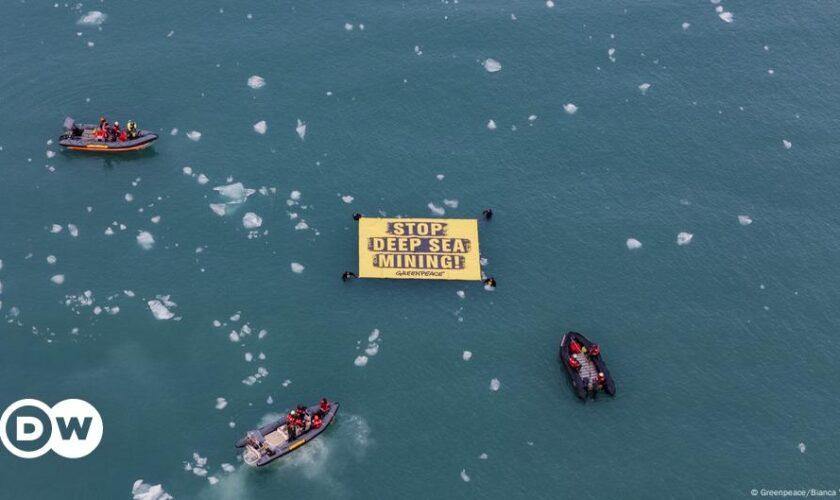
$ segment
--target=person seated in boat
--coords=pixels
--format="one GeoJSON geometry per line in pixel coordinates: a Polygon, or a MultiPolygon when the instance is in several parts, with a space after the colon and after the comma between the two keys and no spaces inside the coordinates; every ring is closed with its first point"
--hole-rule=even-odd
{"type": "Polygon", "coordinates": [[[101,128],[99,128],[94,131],[94,136],[97,141],[103,141],[105,136],[105,130],[101,128]]]}
{"type": "Polygon", "coordinates": [[[307,413],[304,418],[304,431],[309,431],[311,428],[312,423],[312,419],[310,415],[307,413]]]}
{"type": "Polygon", "coordinates": [[[600,348],[598,344],[593,344],[589,351],[589,353],[590,357],[594,357],[599,355],[600,353],[600,348]]]}
{"type": "Polygon", "coordinates": [[[320,402],[319,408],[321,413],[324,414],[328,413],[330,410],[330,405],[329,401],[325,398],[323,398],[320,402]]]}
{"type": "Polygon", "coordinates": [[[129,120],[127,123],[126,128],[127,137],[132,140],[137,138],[138,136],[138,132],[136,124],[133,120],[129,120]]]}
{"type": "Polygon", "coordinates": [[[571,352],[574,354],[581,353],[581,348],[579,344],[576,341],[572,340],[569,347],[571,352]]]}
{"type": "Polygon", "coordinates": [[[118,121],[115,121],[112,130],[112,140],[114,141],[118,140],[122,132],[121,128],[118,121]]]}
{"type": "Polygon", "coordinates": [[[604,387],[604,386],[606,382],[605,374],[603,372],[599,372],[597,376],[597,385],[599,389],[604,387]]]}
{"type": "Polygon", "coordinates": [[[316,429],[317,429],[321,428],[322,422],[320,415],[316,413],[313,418],[312,422],[312,426],[316,429]]]}
{"type": "Polygon", "coordinates": [[[103,131],[106,130],[108,123],[105,117],[103,116],[100,117],[99,125],[99,129],[103,131]]]}
{"type": "Polygon", "coordinates": [[[581,366],[580,362],[573,356],[570,356],[568,362],[570,367],[576,370],[580,370],[581,366]]]}

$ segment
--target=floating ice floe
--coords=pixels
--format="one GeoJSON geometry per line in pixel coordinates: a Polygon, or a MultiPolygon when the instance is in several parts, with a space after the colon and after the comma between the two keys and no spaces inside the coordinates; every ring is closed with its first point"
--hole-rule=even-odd
{"type": "Polygon", "coordinates": [[[566,113],[571,115],[576,113],[578,111],[578,107],[574,104],[572,103],[568,103],[563,105],[563,108],[566,113]]]}
{"type": "Polygon", "coordinates": [[[214,485],[218,483],[219,481],[219,479],[214,476],[210,476],[208,477],[207,478],[208,482],[210,485],[214,485]]]}
{"type": "Polygon", "coordinates": [[[753,221],[750,216],[746,215],[740,215],[739,214],[738,219],[739,224],[743,226],[750,225],[753,221]]]}
{"type": "Polygon", "coordinates": [[[207,176],[203,174],[199,174],[197,177],[197,181],[200,185],[204,185],[208,183],[209,182],[209,178],[207,176]]]}
{"type": "Polygon", "coordinates": [[[456,294],[459,298],[464,299],[465,297],[465,293],[463,290],[460,290],[456,291],[456,294]]]}
{"type": "Polygon", "coordinates": [[[548,8],[552,8],[556,5],[555,4],[553,0],[546,0],[546,2],[545,3],[548,8]]]}
{"type": "Polygon", "coordinates": [[[292,262],[290,266],[292,271],[293,272],[299,274],[303,272],[305,268],[302,264],[296,262],[292,262]]]}
{"type": "Polygon", "coordinates": [[[492,119],[488,121],[487,125],[486,125],[489,130],[496,130],[497,128],[496,122],[492,119]]]}
{"type": "Polygon", "coordinates": [[[692,233],[684,232],[680,232],[677,236],[677,244],[681,246],[687,245],[692,241],[693,235],[692,233]]]}
{"type": "Polygon", "coordinates": [[[537,120],[537,115],[531,114],[533,115],[529,115],[528,120],[529,122],[533,122],[537,120]]]}
{"type": "Polygon", "coordinates": [[[493,378],[490,383],[490,390],[495,392],[499,390],[500,386],[500,382],[497,378],[493,378]]]}
{"type": "Polygon", "coordinates": [[[443,199],[443,204],[450,208],[457,209],[459,205],[459,204],[458,200],[452,199],[443,199]]]}
{"type": "Polygon", "coordinates": [[[264,78],[257,75],[253,75],[248,78],[247,83],[248,86],[253,89],[259,89],[265,86],[266,83],[264,78]]]}
{"type": "Polygon", "coordinates": [[[682,25],[681,24],[683,30],[687,30],[690,26],[690,23],[686,22],[683,22],[682,25]]]}
{"type": "Polygon", "coordinates": [[[626,240],[626,245],[628,249],[633,250],[637,249],[642,247],[642,243],[638,240],[634,238],[630,238],[626,240]]]}
{"type": "Polygon", "coordinates": [[[469,361],[472,357],[472,352],[470,351],[465,351],[467,350],[463,351],[462,358],[465,361],[469,361]]]}
{"type": "Polygon", "coordinates": [[[433,202],[429,202],[427,206],[431,212],[435,215],[441,216],[445,214],[445,209],[442,207],[436,206],[433,202]]]}
{"type": "Polygon", "coordinates": [[[307,125],[299,119],[297,119],[297,122],[296,131],[300,139],[303,140],[305,139],[307,125]]]}
{"type": "Polygon", "coordinates": [[[465,482],[469,482],[470,480],[470,478],[466,472],[465,469],[462,469],[460,473],[460,475],[461,479],[465,482]]]}
{"type": "Polygon", "coordinates": [[[134,200],[134,196],[130,193],[126,193],[124,196],[125,201],[127,202],[131,202],[134,200]]]}
{"type": "MultiPolygon", "coordinates": [[[[193,141],[198,141],[200,140],[202,136],[201,132],[199,132],[195,130],[191,131],[186,134],[189,139],[193,141]]],[[[177,133],[177,129],[174,129],[176,132],[177,133]]]]}
{"type": "Polygon", "coordinates": [[[67,224],[67,228],[69,233],[72,237],[78,237],[79,233],[78,227],[76,225],[72,224],[67,224]]]}
{"type": "Polygon", "coordinates": [[[252,212],[247,212],[243,217],[242,222],[244,227],[248,229],[253,229],[261,227],[263,220],[260,216],[252,212]]]}
{"type": "Polygon", "coordinates": [[[734,17],[732,13],[727,11],[722,11],[724,12],[719,12],[719,16],[724,22],[728,23],[732,23],[734,19],[734,17]]]}
{"type": "Polygon", "coordinates": [[[222,463],[221,465],[221,469],[225,472],[230,473],[235,471],[235,467],[233,465],[226,463],[222,463]]]}
{"type": "Polygon", "coordinates": [[[295,230],[305,230],[309,229],[309,225],[304,221],[299,221],[294,227],[295,230]]]}
{"type": "Polygon", "coordinates": [[[415,45],[414,50],[415,54],[419,56],[423,54],[423,52],[420,47],[419,45],[415,45]]]}
{"type": "Polygon", "coordinates": [[[438,181],[442,181],[445,177],[445,175],[443,174],[438,174],[437,173],[436,178],[438,181]]]}
{"type": "Polygon", "coordinates": [[[240,182],[236,182],[228,185],[214,187],[213,189],[219,193],[223,197],[228,199],[228,203],[235,204],[243,203],[250,196],[257,192],[255,189],[247,188],[240,182]]]}
{"type": "Polygon", "coordinates": [[[608,57],[610,61],[614,63],[616,60],[615,55],[616,49],[614,48],[609,48],[608,51],[608,57]]]}
{"type": "Polygon", "coordinates": [[[171,312],[169,308],[173,308],[178,305],[169,300],[169,295],[165,296],[159,296],[155,299],[149,300],[147,303],[149,308],[156,319],[161,320],[167,320],[172,319],[175,315],[171,312]]]}
{"type": "Polygon", "coordinates": [[[344,29],[347,31],[352,31],[354,28],[353,24],[349,23],[345,23],[344,25],[344,29]]]}
{"type": "Polygon", "coordinates": [[[267,124],[265,120],[261,120],[253,125],[253,128],[256,133],[263,135],[266,133],[267,129],[267,124]]]}
{"type": "Polygon", "coordinates": [[[62,285],[65,281],[65,275],[63,274],[59,274],[52,276],[50,279],[51,282],[57,285],[62,285]]]}
{"type": "Polygon", "coordinates": [[[343,196],[342,197],[342,201],[345,203],[349,204],[353,202],[354,198],[353,196],[349,195],[345,195],[343,196]]]}
{"type": "Polygon", "coordinates": [[[90,11],[82,16],[76,23],[80,25],[93,26],[99,26],[105,22],[107,18],[107,15],[99,11],[90,11]]]}
{"type": "Polygon", "coordinates": [[[792,143],[791,142],[787,140],[783,140],[783,145],[785,149],[789,149],[792,147],[792,143]]]}
{"type": "Polygon", "coordinates": [[[651,84],[649,83],[643,83],[638,86],[638,87],[642,94],[644,95],[651,86],[651,84]]]}
{"type": "Polygon", "coordinates": [[[217,397],[216,399],[216,403],[215,407],[217,410],[221,410],[225,408],[226,407],[228,403],[226,399],[222,397],[217,397]]]}
{"type": "Polygon", "coordinates": [[[149,250],[153,248],[155,241],[152,234],[146,231],[140,231],[136,238],[138,244],[145,250],[149,250]]]}
{"type": "Polygon", "coordinates": [[[804,443],[800,442],[798,446],[799,451],[804,454],[806,451],[806,446],[804,443]]]}
{"type": "Polygon", "coordinates": [[[488,456],[487,453],[481,453],[478,458],[482,460],[487,460],[488,456]]]}
{"type": "Polygon", "coordinates": [[[46,153],[46,157],[49,159],[55,157],[55,152],[51,150],[47,150],[46,153]]]}
{"type": "Polygon", "coordinates": [[[179,131],[180,130],[176,127],[177,128],[172,128],[170,132],[170,135],[173,136],[177,135],[179,131]]]}
{"type": "Polygon", "coordinates": [[[57,262],[57,258],[53,255],[48,255],[46,258],[46,262],[47,260],[48,264],[53,265],[57,262]]]}
{"type": "Polygon", "coordinates": [[[134,482],[132,489],[133,500],[174,500],[174,497],[169,494],[162,488],[161,484],[151,485],[146,483],[141,479],[139,479],[134,482]]]}
{"type": "Polygon", "coordinates": [[[360,355],[355,358],[354,362],[355,366],[362,367],[366,366],[368,363],[369,359],[368,357],[364,355],[360,355]]]}
{"type": "Polygon", "coordinates": [[[484,68],[487,72],[494,73],[499,71],[502,69],[502,65],[496,60],[491,58],[487,58],[482,64],[484,68]]]}
{"type": "Polygon", "coordinates": [[[161,218],[160,216],[154,216],[150,218],[150,221],[155,224],[157,224],[160,222],[161,218]]]}
{"type": "Polygon", "coordinates": [[[54,234],[60,233],[63,229],[63,226],[62,226],[58,224],[52,224],[52,225],[50,228],[50,232],[54,234]]]}

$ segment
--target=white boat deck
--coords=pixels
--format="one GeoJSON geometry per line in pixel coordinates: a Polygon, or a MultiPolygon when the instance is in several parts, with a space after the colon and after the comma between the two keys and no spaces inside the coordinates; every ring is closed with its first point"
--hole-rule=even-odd
{"type": "Polygon", "coordinates": [[[580,363],[581,367],[579,371],[579,374],[582,379],[588,379],[594,382],[597,380],[598,370],[594,363],[583,353],[572,354],[580,363]]]}

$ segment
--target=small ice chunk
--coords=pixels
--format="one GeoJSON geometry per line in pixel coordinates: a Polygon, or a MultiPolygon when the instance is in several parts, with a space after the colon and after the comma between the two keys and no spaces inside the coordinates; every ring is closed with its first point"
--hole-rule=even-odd
{"type": "Polygon", "coordinates": [[[294,228],[296,230],[305,230],[309,229],[309,228],[308,224],[304,221],[301,221],[296,224],[294,228]]]}
{"type": "Polygon", "coordinates": [[[219,479],[214,476],[208,476],[207,479],[210,485],[214,485],[218,483],[219,481],[219,479]]]}
{"type": "Polygon", "coordinates": [[[244,356],[245,361],[247,362],[251,362],[253,359],[253,354],[250,352],[246,352],[244,356]]]}
{"type": "Polygon", "coordinates": [[[253,128],[256,133],[263,135],[266,133],[267,129],[267,124],[265,120],[261,120],[253,125],[253,128]]]}
{"type": "Polygon", "coordinates": [[[488,456],[487,453],[481,453],[478,458],[482,460],[487,460],[488,456]]]}
{"type": "Polygon", "coordinates": [[[496,60],[491,58],[487,58],[482,64],[486,71],[492,73],[498,72],[502,69],[502,65],[496,60]]]}
{"type": "Polygon", "coordinates": [[[54,234],[60,233],[63,229],[63,228],[61,225],[57,224],[52,224],[51,229],[50,227],[50,232],[54,234]]]}
{"type": "Polygon", "coordinates": [[[683,30],[687,30],[690,26],[690,23],[686,22],[683,22],[682,24],[682,28],[683,30]]]}
{"type": "Polygon", "coordinates": [[[221,467],[224,472],[226,472],[230,473],[235,471],[235,467],[232,465],[227,463],[223,463],[222,465],[221,463],[221,467]]]}
{"type": "Polygon", "coordinates": [[[217,410],[221,410],[225,408],[226,407],[228,403],[226,399],[222,397],[217,397],[216,399],[216,403],[215,407],[217,410]]]}
{"type": "Polygon", "coordinates": [[[104,230],[104,234],[109,236],[114,234],[114,232],[112,228],[111,227],[107,227],[105,231],[104,230]]]}
{"type": "Polygon", "coordinates": [[[50,279],[51,282],[57,285],[61,285],[64,283],[65,279],[65,275],[63,274],[59,274],[52,276],[50,279]]]}
{"type": "Polygon", "coordinates": [[[349,195],[343,195],[342,198],[343,202],[349,204],[353,202],[354,198],[353,196],[349,195]]]}
{"type": "Polygon", "coordinates": [[[743,226],[750,225],[753,221],[750,216],[746,215],[740,215],[739,214],[738,219],[739,224],[743,226]]]}
{"type": "Polygon", "coordinates": [[[296,262],[292,262],[290,266],[292,271],[293,272],[299,274],[303,272],[305,268],[302,264],[296,262]]]}
{"type": "Polygon", "coordinates": [[[434,215],[436,215],[441,216],[445,214],[445,209],[442,207],[436,206],[433,202],[429,202],[427,206],[434,215]]]}
{"type": "Polygon", "coordinates": [[[170,135],[173,136],[177,135],[179,131],[180,130],[176,127],[177,128],[172,128],[170,132],[170,135]]]}
{"type": "Polygon", "coordinates": [[[202,135],[201,132],[199,132],[195,130],[191,131],[186,134],[189,139],[193,141],[198,141],[200,140],[202,135]]]}
{"type": "Polygon", "coordinates": [[[555,5],[554,1],[552,0],[546,0],[546,6],[549,8],[553,8],[555,5]]]}
{"type": "Polygon", "coordinates": [[[575,104],[571,103],[563,104],[563,108],[566,113],[571,115],[575,114],[578,110],[578,108],[575,104]]]}
{"type": "Polygon", "coordinates": [[[299,201],[301,198],[301,192],[296,190],[293,190],[290,194],[290,199],[294,201],[299,201]]]}
{"type": "Polygon", "coordinates": [[[160,222],[161,218],[160,216],[154,216],[150,218],[150,221],[155,224],[157,224],[160,222]]]}
{"type": "Polygon", "coordinates": [[[134,196],[130,193],[126,193],[124,196],[125,201],[127,202],[131,202],[134,200],[134,196]]]}
{"type": "Polygon", "coordinates": [[[243,217],[242,222],[244,227],[248,229],[253,229],[258,228],[262,226],[263,220],[260,216],[252,212],[247,212],[243,217]]]}
{"type": "Polygon", "coordinates": [[[634,238],[630,238],[626,240],[626,245],[628,249],[633,250],[638,249],[642,247],[642,243],[638,240],[634,238]]]}
{"type": "Polygon", "coordinates": [[[353,24],[349,23],[345,23],[344,25],[344,29],[347,31],[352,31],[354,28],[353,24]]]}
{"type": "Polygon", "coordinates": [[[355,365],[359,367],[363,367],[367,365],[369,359],[368,357],[364,355],[360,355],[355,358],[354,363],[355,365]]]}
{"type": "Polygon", "coordinates": [[[463,290],[460,290],[456,291],[456,294],[459,298],[464,299],[465,297],[465,293],[463,290]]]}
{"type": "Polygon", "coordinates": [[[208,183],[209,182],[209,178],[205,175],[203,174],[199,174],[197,178],[197,182],[201,185],[204,185],[208,183]]]}
{"type": "Polygon", "coordinates": [[[724,22],[728,23],[732,23],[734,18],[733,14],[731,12],[727,11],[719,12],[719,16],[724,22]]]}
{"type": "Polygon", "coordinates": [[[442,203],[448,207],[455,209],[458,208],[459,204],[458,200],[452,199],[444,199],[442,203]]]}
{"type": "Polygon", "coordinates": [[[491,119],[491,120],[488,121],[487,125],[486,125],[489,130],[495,130],[497,129],[497,125],[495,121],[491,119]]]}
{"type": "Polygon", "coordinates": [[[146,483],[141,479],[139,479],[134,482],[132,489],[133,500],[172,500],[175,498],[162,489],[161,484],[151,485],[146,483]]]}
{"type": "Polygon", "coordinates": [[[253,89],[258,89],[264,87],[266,83],[264,78],[258,75],[253,75],[248,78],[247,83],[248,86],[253,89]]]}
{"type": "Polygon", "coordinates": [[[168,308],[161,300],[154,299],[148,301],[147,304],[155,318],[159,320],[168,320],[174,317],[174,313],[171,312],[168,308]]]}
{"type": "Polygon", "coordinates": [[[443,174],[437,174],[436,177],[437,180],[442,181],[445,177],[445,175],[443,174]]]}
{"type": "Polygon", "coordinates": [[[608,51],[608,57],[610,61],[614,63],[616,60],[615,55],[616,49],[614,48],[609,48],[608,51]]]}
{"type": "MultiPolygon", "coordinates": [[[[469,482],[470,480],[470,478],[466,472],[465,469],[462,469],[460,473],[460,475],[461,479],[465,482],[469,482]]],[[[553,6],[553,2],[551,2],[551,0],[548,1],[552,3],[553,6]]]]}
{"type": "Polygon", "coordinates": [[[490,390],[495,392],[499,390],[500,386],[500,382],[497,378],[493,378],[490,383],[490,390]]]}
{"type": "Polygon", "coordinates": [[[46,152],[46,156],[49,160],[50,159],[54,157],[56,153],[54,151],[48,150],[46,152]]]}
{"type": "Polygon", "coordinates": [[[108,16],[100,11],[90,11],[79,19],[76,23],[80,25],[93,26],[99,26],[105,22],[108,16]]]}
{"type": "Polygon", "coordinates": [[[227,185],[219,186],[212,188],[222,196],[228,199],[232,203],[242,203],[250,196],[257,192],[255,189],[247,188],[240,182],[236,182],[227,185]]]}
{"type": "Polygon", "coordinates": [[[47,260],[48,264],[53,265],[57,262],[57,258],[53,255],[48,255],[46,258],[46,262],[47,260]]]}
{"type": "Polygon", "coordinates": [[[684,232],[680,232],[677,236],[677,244],[681,246],[687,245],[688,244],[692,241],[693,235],[692,233],[684,232]]]}
{"type": "Polygon", "coordinates": [[[529,116],[528,119],[529,122],[533,122],[538,119],[537,115],[532,114],[532,115],[529,116]]]}
{"type": "Polygon", "coordinates": [[[136,238],[138,244],[145,250],[150,250],[154,245],[155,241],[152,234],[146,231],[140,231],[136,238]]]}
{"type": "Polygon", "coordinates": [[[74,237],[78,237],[79,233],[78,227],[76,225],[72,224],[67,224],[68,231],[71,236],[74,237]]]}
{"type": "Polygon", "coordinates": [[[210,209],[216,214],[220,216],[222,216],[226,215],[226,205],[222,203],[212,203],[210,204],[209,205],[210,209]]]}
{"type": "Polygon", "coordinates": [[[800,442],[798,446],[799,451],[804,454],[806,451],[806,445],[802,442],[800,442]]]}
{"type": "Polygon", "coordinates": [[[638,87],[642,94],[644,95],[651,86],[651,84],[649,83],[643,83],[638,86],[638,87]]]}
{"type": "Polygon", "coordinates": [[[791,142],[787,140],[783,140],[783,145],[785,149],[789,149],[792,147],[792,143],[791,142]]]}
{"type": "Polygon", "coordinates": [[[465,361],[469,361],[472,357],[472,352],[467,350],[465,350],[464,352],[463,350],[462,359],[465,361]]]}
{"type": "Polygon", "coordinates": [[[193,175],[193,170],[190,166],[186,166],[182,168],[182,171],[184,175],[191,176],[193,175]]]}
{"type": "Polygon", "coordinates": [[[300,139],[303,140],[305,139],[307,125],[299,119],[297,119],[297,122],[296,131],[300,139]]]}

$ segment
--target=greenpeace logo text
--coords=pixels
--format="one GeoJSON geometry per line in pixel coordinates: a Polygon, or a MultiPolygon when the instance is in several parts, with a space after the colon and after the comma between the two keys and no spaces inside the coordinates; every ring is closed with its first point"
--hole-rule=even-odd
{"type": "Polygon", "coordinates": [[[78,399],[69,399],[61,401],[51,407],[37,399],[22,399],[11,404],[0,416],[0,440],[8,451],[19,458],[32,459],[42,456],[51,450],[60,456],[71,459],[82,458],[95,450],[101,441],[103,433],[103,421],[98,411],[88,402],[78,399]]]}

